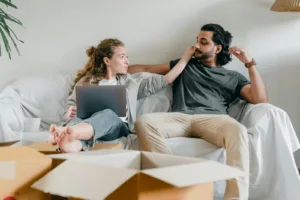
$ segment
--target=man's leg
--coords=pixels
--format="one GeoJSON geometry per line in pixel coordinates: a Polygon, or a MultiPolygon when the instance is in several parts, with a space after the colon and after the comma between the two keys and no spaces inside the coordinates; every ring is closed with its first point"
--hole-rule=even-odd
{"type": "MultiPolygon", "coordinates": [[[[192,120],[191,131],[192,136],[201,138],[220,147],[224,147],[226,149],[227,157],[227,164],[240,169],[249,174],[249,159],[248,140],[248,136],[247,129],[241,124],[234,119],[226,115],[194,115],[192,120]]],[[[225,195],[224,199],[229,200],[237,199],[242,200],[247,200],[249,193],[249,176],[235,180],[231,180],[227,181],[225,195]]]]}
{"type": "Polygon", "coordinates": [[[163,153],[172,153],[170,149],[166,146],[165,138],[180,137],[186,137],[190,136],[191,120],[193,116],[185,114],[179,113],[148,113],[150,114],[145,114],[141,116],[136,120],[135,125],[135,130],[143,147],[143,150],[148,151],[163,153]]]}

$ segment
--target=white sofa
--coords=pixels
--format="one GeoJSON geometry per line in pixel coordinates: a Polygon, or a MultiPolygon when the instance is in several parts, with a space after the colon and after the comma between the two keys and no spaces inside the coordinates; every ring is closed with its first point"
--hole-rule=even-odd
{"type": "MultiPolygon", "coordinates": [[[[293,200],[295,196],[300,196],[295,188],[296,187],[300,188],[300,181],[296,174],[297,170],[294,164],[293,152],[299,149],[300,146],[294,130],[287,114],[282,110],[269,104],[264,104],[252,105],[242,101],[238,101],[228,109],[229,115],[245,125],[248,129],[250,142],[249,146],[250,156],[250,199],[270,199],[274,200],[278,199],[293,200]],[[285,162],[284,166],[280,163],[285,162]]],[[[0,141],[6,141],[20,139],[23,144],[34,141],[47,141],[49,134],[48,129],[50,124],[55,123],[57,124],[62,121],[62,115],[73,79],[71,75],[63,75],[55,74],[41,77],[29,77],[20,79],[4,88],[0,95],[0,141]],[[24,132],[24,117],[36,117],[42,120],[40,131],[34,133],[24,132]]],[[[226,159],[225,150],[198,138],[174,138],[165,140],[176,155],[180,155],[203,158],[225,163],[226,159]]],[[[170,87],[159,91],[159,92],[144,99],[140,100],[137,112],[138,116],[147,112],[166,112],[170,110],[170,106],[172,102],[172,92],[170,87]]],[[[123,144],[124,149],[139,149],[139,144],[136,135],[132,134],[127,138],[120,138],[119,140],[110,142],[119,142],[123,144]]],[[[215,196],[221,198],[224,192],[225,182],[219,182],[215,184],[215,196]]],[[[152,75],[147,73],[141,73],[133,75],[139,80],[152,75]]]]}

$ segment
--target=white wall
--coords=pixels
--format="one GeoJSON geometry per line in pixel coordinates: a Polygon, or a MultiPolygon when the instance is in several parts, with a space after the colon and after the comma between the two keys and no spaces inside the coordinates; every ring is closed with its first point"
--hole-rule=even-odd
{"type": "MultiPolygon", "coordinates": [[[[5,55],[0,58],[0,89],[5,84],[18,77],[37,74],[60,72],[72,72],[82,67],[87,58],[85,54],[86,48],[90,45],[97,45],[102,38],[109,37],[117,37],[126,43],[131,63],[165,63],[172,59],[181,56],[186,46],[194,43],[197,34],[201,25],[212,22],[219,23],[234,34],[233,45],[240,45],[246,47],[252,56],[257,59],[259,69],[267,85],[271,103],[286,110],[290,116],[297,132],[300,133],[300,85],[298,79],[300,68],[300,13],[276,13],[269,10],[274,0],[180,0],[69,0],[14,0],[13,2],[19,6],[19,10],[10,12],[22,20],[25,28],[15,27],[16,32],[26,43],[20,46],[22,57],[14,56],[12,61],[8,60],[5,55]]],[[[236,60],[227,68],[236,69],[246,75],[246,69],[236,60]]],[[[300,152],[297,159],[300,167],[300,152]]]]}

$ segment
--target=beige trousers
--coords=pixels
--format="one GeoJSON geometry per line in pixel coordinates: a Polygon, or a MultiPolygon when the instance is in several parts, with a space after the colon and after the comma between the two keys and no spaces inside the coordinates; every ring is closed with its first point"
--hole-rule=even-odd
{"type": "MultiPolygon", "coordinates": [[[[248,142],[247,129],[241,124],[234,119],[227,115],[191,115],[180,113],[149,113],[139,117],[135,123],[135,130],[143,146],[143,150],[147,151],[171,154],[172,153],[166,144],[165,138],[182,137],[197,137],[205,140],[220,147],[224,147],[226,150],[227,156],[227,164],[231,166],[236,167],[248,173],[249,173],[249,157],[248,142]]],[[[249,177],[239,178],[236,180],[230,180],[226,181],[226,189],[224,199],[229,200],[237,199],[240,200],[248,200],[249,182],[249,177]]]]}

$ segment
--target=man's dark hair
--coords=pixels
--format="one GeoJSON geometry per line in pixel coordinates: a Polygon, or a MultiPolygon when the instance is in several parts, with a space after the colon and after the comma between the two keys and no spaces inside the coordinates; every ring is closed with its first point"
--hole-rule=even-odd
{"type": "Polygon", "coordinates": [[[231,54],[229,52],[230,45],[233,37],[232,36],[229,32],[224,30],[223,27],[217,24],[206,24],[200,29],[203,31],[210,31],[214,33],[212,38],[214,43],[222,46],[222,50],[218,53],[217,58],[217,63],[222,66],[225,65],[232,60],[231,54]]]}

